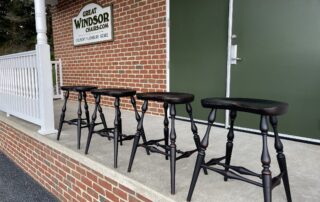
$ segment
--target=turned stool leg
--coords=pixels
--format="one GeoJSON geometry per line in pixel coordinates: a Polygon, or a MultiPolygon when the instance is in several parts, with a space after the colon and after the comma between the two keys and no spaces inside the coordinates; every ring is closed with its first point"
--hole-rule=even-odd
{"type": "Polygon", "coordinates": [[[60,138],[61,133],[65,117],[66,108],[67,104],[67,101],[69,97],[69,91],[66,91],[64,95],[64,104],[62,109],[62,113],[61,113],[59,125],[57,137],[57,140],[61,139],[60,138]]]}
{"type": "MultiPolygon", "coordinates": [[[[168,125],[169,127],[168,111],[168,103],[165,102],[163,105],[164,111],[164,123],[163,121],[164,127],[164,141],[167,149],[169,145],[169,129],[168,125]]],[[[166,154],[165,159],[168,160],[169,158],[169,151],[166,149],[165,152],[166,154]]]]}
{"type": "Polygon", "coordinates": [[[198,131],[193,118],[192,112],[192,108],[190,103],[186,104],[186,110],[189,116],[191,123],[191,129],[193,133],[194,137],[193,135],[194,141],[198,150],[200,149],[200,138],[198,134],[198,131]]]}
{"type": "Polygon", "coordinates": [[[201,168],[201,167],[204,163],[205,153],[207,146],[208,148],[209,140],[209,136],[212,125],[214,123],[216,116],[216,110],[214,109],[212,109],[209,115],[208,120],[208,124],[206,132],[204,137],[201,142],[200,147],[198,154],[192,179],[188,194],[187,199],[187,201],[190,201],[192,197],[193,192],[198,178],[201,168]]]}
{"type": "Polygon", "coordinates": [[[88,154],[89,147],[91,142],[92,137],[95,125],[95,123],[97,116],[97,111],[100,106],[100,95],[94,95],[95,101],[95,108],[92,115],[91,123],[89,127],[89,131],[88,135],[87,140],[85,151],[85,154],[88,154]]]}
{"type": "Polygon", "coordinates": [[[286,161],[285,155],[283,153],[283,145],[278,134],[277,126],[278,120],[277,122],[277,117],[273,116],[271,117],[270,118],[270,122],[273,128],[274,133],[275,137],[275,146],[274,144],[277,154],[277,158],[281,173],[283,173],[283,174],[282,178],[286,194],[287,200],[288,202],[292,202],[288,175],[286,161]]]}
{"type": "MultiPolygon", "coordinates": [[[[141,118],[139,114],[136,106],[136,102],[134,97],[132,95],[131,98],[131,102],[134,109],[136,120],[138,124],[141,118]]],[[[146,138],[143,127],[142,130],[141,136],[143,140],[143,143],[146,143],[147,142],[146,138]]],[[[145,148],[146,150],[147,155],[150,155],[150,153],[147,147],[145,148]]]]}
{"type": "Polygon", "coordinates": [[[120,107],[120,98],[116,96],[114,104],[115,108],[115,113],[114,128],[115,126],[114,133],[114,168],[117,168],[117,164],[118,150],[118,144],[119,140],[118,140],[120,132],[119,124],[120,124],[119,116],[120,110],[119,105],[120,107]]]}
{"type": "Polygon", "coordinates": [[[86,101],[87,95],[85,91],[83,92],[84,106],[85,112],[87,125],[89,128],[90,122],[90,118],[89,115],[90,117],[89,113],[87,99],[86,101]]]}
{"type": "Polygon", "coordinates": [[[171,182],[171,194],[175,194],[175,182],[176,164],[176,142],[175,144],[176,139],[175,122],[176,111],[175,104],[171,104],[170,107],[171,122],[170,141],[170,164],[171,182]]]}
{"type": "Polygon", "coordinates": [[[271,202],[272,200],[271,185],[272,179],[271,175],[270,166],[271,161],[268,149],[267,141],[268,125],[267,116],[263,115],[261,117],[260,128],[262,135],[263,145],[261,159],[262,164],[263,168],[262,173],[262,178],[264,197],[264,202],[271,202]]]}
{"type": "Polygon", "coordinates": [[[127,172],[131,172],[132,165],[134,160],[138,145],[139,144],[140,136],[143,131],[143,122],[144,116],[148,108],[148,102],[149,101],[145,100],[142,106],[142,114],[139,122],[137,128],[137,132],[135,136],[132,149],[129,163],[127,172]]]}
{"type": "Polygon", "coordinates": [[[81,121],[82,111],[81,106],[82,96],[82,92],[79,92],[78,99],[78,112],[77,127],[77,148],[80,149],[81,133],[81,125],[82,119],[81,121]]]}
{"type": "Polygon", "coordinates": [[[195,166],[191,183],[188,194],[187,199],[188,202],[191,201],[192,196],[197,180],[201,169],[201,165],[203,164],[205,156],[205,149],[203,149],[201,148],[197,156],[197,158],[195,166]]]}
{"type": "Polygon", "coordinates": [[[102,108],[100,104],[101,97],[102,96],[98,95],[99,98],[97,107],[100,117],[101,121],[106,133],[107,133],[108,137],[108,141],[109,140],[111,139],[109,135],[109,131],[107,130],[108,128],[106,122],[106,121],[102,108]]]}
{"type": "Polygon", "coordinates": [[[119,97],[119,101],[118,114],[118,123],[119,121],[118,125],[119,135],[119,139],[120,145],[123,145],[122,129],[122,121],[121,116],[120,103],[120,99],[119,97]]]}
{"type": "MultiPolygon", "coordinates": [[[[226,168],[225,166],[225,171],[228,171],[229,169],[233,147],[234,131],[234,124],[236,116],[236,111],[230,111],[230,121],[231,119],[230,128],[227,137],[228,140],[226,144],[226,158],[225,162],[226,168]]],[[[228,180],[227,176],[225,176],[224,179],[224,181],[226,181],[228,180]]]]}
{"type": "MultiPolygon", "coordinates": [[[[194,142],[195,142],[197,150],[200,151],[200,136],[199,138],[197,127],[194,121],[192,112],[192,108],[190,103],[186,104],[186,110],[189,116],[191,123],[191,129],[193,133],[194,142]]],[[[202,168],[204,169],[204,173],[207,175],[208,173],[206,168],[202,168]]],[[[204,157],[203,160],[204,161],[205,161],[204,157]]]]}

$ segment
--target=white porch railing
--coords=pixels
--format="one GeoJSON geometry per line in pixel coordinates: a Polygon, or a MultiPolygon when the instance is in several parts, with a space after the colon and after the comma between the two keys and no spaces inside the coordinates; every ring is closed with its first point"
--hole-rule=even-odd
{"type": "Polygon", "coordinates": [[[27,51],[29,52],[24,52],[0,57],[0,110],[6,112],[9,116],[10,114],[41,126],[40,110],[39,89],[39,83],[36,54],[36,51],[27,51]]]}
{"type": "Polygon", "coordinates": [[[53,98],[56,99],[63,99],[63,94],[60,89],[60,88],[63,84],[62,71],[62,62],[60,58],[58,61],[51,61],[52,66],[53,70],[54,77],[53,84],[53,98]]]}

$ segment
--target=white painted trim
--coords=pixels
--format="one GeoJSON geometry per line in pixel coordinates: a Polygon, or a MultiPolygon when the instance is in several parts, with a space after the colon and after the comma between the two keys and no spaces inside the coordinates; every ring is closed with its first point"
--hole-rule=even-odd
{"type": "Polygon", "coordinates": [[[51,63],[54,68],[54,72],[56,77],[56,81],[54,85],[55,88],[53,98],[56,99],[63,99],[63,93],[60,89],[61,86],[63,86],[63,82],[62,65],[62,60],[60,59],[56,61],[51,61],[51,63]],[[59,74],[59,78],[58,76],[59,74]]]}
{"type": "Polygon", "coordinates": [[[36,52],[38,74],[39,84],[39,91],[40,111],[41,127],[38,132],[43,135],[49,134],[57,132],[54,126],[54,119],[53,98],[52,71],[52,67],[50,57],[50,47],[47,42],[47,29],[45,0],[34,0],[35,17],[37,37],[36,52]]]}
{"type": "Polygon", "coordinates": [[[38,67],[36,63],[36,51],[28,51],[19,53],[2,56],[0,58],[0,110],[5,112],[9,115],[12,115],[28,121],[35,124],[40,125],[41,123],[41,119],[39,111],[40,104],[38,93],[39,93],[38,84],[38,67]]]}
{"type": "Polygon", "coordinates": [[[35,19],[36,24],[37,40],[37,45],[47,44],[47,37],[46,32],[47,34],[46,14],[46,10],[45,1],[43,0],[34,0],[35,19]]]}
{"type": "Polygon", "coordinates": [[[166,91],[169,92],[170,90],[170,0],[166,0],[166,91]]]}
{"type": "MultiPolygon", "coordinates": [[[[61,57],[59,60],[60,75],[60,86],[63,86],[63,67],[61,57]]],[[[64,99],[63,92],[61,92],[61,99],[64,99]]]]}
{"type": "Polygon", "coordinates": [[[13,58],[22,57],[32,56],[36,54],[36,51],[35,50],[31,50],[31,51],[22,52],[6,55],[4,55],[0,56],[0,60],[3,59],[9,59],[13,58]]]}
{"type": "MultiPolygon", "coordinates": [[[[233,0],[229,0],[229,7],[228,26],[228,38],[227,57],[227,66],[226,85],[226,96],[227,98],[230,97],[231,87],[231,57],[232,41],[233,23],[233,0]]],[[[229,124],[229,110],[226,110],[225,113],[225,128],[227,128],[229,124]]]]}

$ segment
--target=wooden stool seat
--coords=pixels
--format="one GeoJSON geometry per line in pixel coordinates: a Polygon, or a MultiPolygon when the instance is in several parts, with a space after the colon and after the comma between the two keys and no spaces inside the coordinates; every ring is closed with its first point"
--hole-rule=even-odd
{"type": "Polygon", "coordinates": [[[275,116],[284,114],[287,112],[288,104],[286,103],[270,100],[257,99],[245,98],[206,98],[201,101],[203,107],[207,108],[224,109],[239,111],[247,112],[252,113],[264,115],[270,115],[275,116]]]}
{"type": "Polygon", "coordinates": [[[90,91],[97,88],[98,87],[92,86],[61,86],[61,90],[68,91],[78,91],[76,92],[90,91]]]}
{"type": "Polygon", "coordinates": [[[68,91],[74,91],[75,86],[61,86],[61,90],[68,91]]]}
{"type": "Polygon", "coordinates": [[[102,89],[96,89],[91,91],[92,94],[103,95],[115,97],[127,97],[134,96],[136,94],[136,90],[120,88],[104,88],[102,89]]]}
{"type": "Polygon", "coordinates": [[[192,102],[194,99],[194,95],[186,93],[172,92],[149,92],[147,93],[141,93],[137,94],[137,98],[143,100],[155,101],[160,102],[165,102],[169,104],[186,104],[192,102]]]}
{"type": "Polygon", "coordinates": [[[94,90],[92,89],[97,89],[97,87],[93,86],[75,86],[74,90],[78,92],[89,91],[94,90]]]}

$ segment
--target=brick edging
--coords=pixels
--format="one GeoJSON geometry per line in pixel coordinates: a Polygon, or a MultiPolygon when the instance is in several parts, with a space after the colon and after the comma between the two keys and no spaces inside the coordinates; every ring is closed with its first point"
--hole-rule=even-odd
{"type": "Polygon", "coordinates": [[[151,200],[112,179],[93,170],[73,159],[47,145],[46,145],[1,121],[0,122],[0,150],[4,153],[41,185],[62,201],[108,201],[123,202],[127,201],[132,202],[150,202],[151,200]]]}

